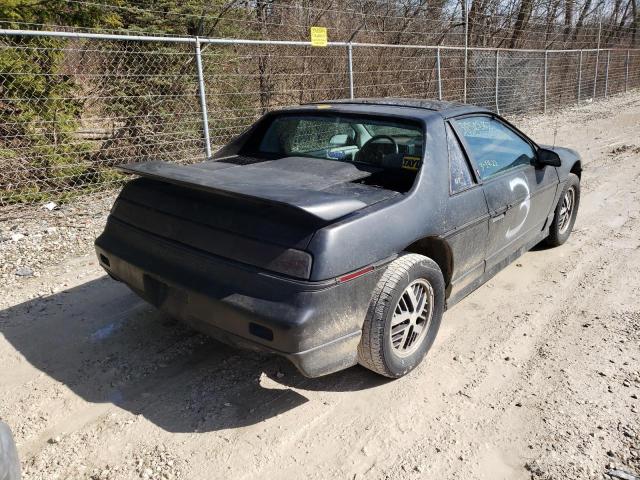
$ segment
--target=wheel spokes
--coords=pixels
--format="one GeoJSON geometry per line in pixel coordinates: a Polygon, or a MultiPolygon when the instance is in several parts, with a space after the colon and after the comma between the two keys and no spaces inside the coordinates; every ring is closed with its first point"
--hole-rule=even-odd
{"type": "Polygon", "coordinates": [[[575,192],[573,188],[569,188],[563,196],[562,203],[559,214],[558,225],[560,233],[564,233],[570,224],[573,211],[573,207],[575,202],[575,192]]]}
{"type": "Polygon", "coordinates": [[[418,305],[419,301],[417,295],[416,297],[415,285],[413,289],[411,286],[405,290],[405,294],[403,296],[407,296],[409,311],[414,314],[417,310],[418,305]]]}
{"type": "Polygon", "coordinates": [[[420,345],[420,341],[426,332],[432,314],[433,296],[433,291],[429,283],[422,279],[419,279],[411,283],[405,290],[400,297],[397,303],[391,320],[390,331],[391,342],[393,347],[400,355],[405,356],[410,354],[420,345]]]}
{"type": "Polygon", "coordinates": [[[411,325],[408,321],[407,323],[398,325],[392,332],[392,343],[394,347],[399,349],[403,349],[411,329],[411,325]]]}
{"type": "Polygon", "coordinates": [[[395,313],[393,317],[391,324],[392,328],[404,323],[408,323],[411,321],[412,315],[408,312],[403,312],[399,314],[395,313]]]}
{"type": "Polygon", "coordinates": [[[417,297],[417,307],[414,312],[415,317],[418,318],[422,315],[425,309],[427,298],[427,294],[426,289],[420,286],[418,286],[419,291],[419,295],[417,297]]]}
{"type": "Polygon", "coordinates": [[[414,324],[414,326],[413,331],[418,335],[421,333],[425,324],[425,323],[423,320],[422,322],[414,324]]]}

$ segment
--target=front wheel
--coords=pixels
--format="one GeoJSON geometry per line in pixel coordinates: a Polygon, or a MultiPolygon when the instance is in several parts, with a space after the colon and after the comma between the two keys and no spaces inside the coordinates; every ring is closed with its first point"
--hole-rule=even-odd
{"type": "Polygon", "coordinates": [[[546,240],[547,244],[553,247],[562,245],[569,238],[575,222],[579,205],[580,197],[580,181],[577,175],[570,173],[567,180],[565,187],[561,195],[555,211],[553,222],[550,226],[549,234],[546,240]]]}
{"type": "Polygon", "coordinates": [[[380,280],[374,292],[363,327],[362,337],[358,349],[359,363],[372,371],[391,378],[398,378],[408,373],[420,363],[432,345],[438,331],[444,309],[445,286],[443,276],[439,267],[434,261],[421,255],[409,253],[401,256],[390,264],[380,280]]]}

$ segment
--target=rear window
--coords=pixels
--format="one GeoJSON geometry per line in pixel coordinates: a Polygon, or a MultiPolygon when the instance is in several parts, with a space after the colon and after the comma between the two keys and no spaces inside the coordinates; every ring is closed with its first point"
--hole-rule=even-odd
{"type": "Polygon", "coordinates": [[[423,144],[423,134],[421,125],[417,123],[346,115],[322,114],[324,115],[284,115],[276,117],[265,130],[261,138],[257,139],[257,154],[273,158],[289,156],[299,156],[364,163],[375,165],[401,168],[413,161],[410,168],[417,169],[422,158],[423,144]]]}

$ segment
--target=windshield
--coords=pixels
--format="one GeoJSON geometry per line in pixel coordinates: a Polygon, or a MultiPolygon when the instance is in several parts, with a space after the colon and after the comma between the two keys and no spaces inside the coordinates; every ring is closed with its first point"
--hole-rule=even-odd
{"type": "Polygon", "coordinates": [[[257,140],[258,148],[256,154],[273,158],[279,158],[287,156],[301,156],[364,163],[380,166],[417,169],[422,158],[423,140],[422,128],[417,122],[375,119],[369,117],[332,114],[285,114],[275,118],[266,129],[262,137],[257,140]]]}

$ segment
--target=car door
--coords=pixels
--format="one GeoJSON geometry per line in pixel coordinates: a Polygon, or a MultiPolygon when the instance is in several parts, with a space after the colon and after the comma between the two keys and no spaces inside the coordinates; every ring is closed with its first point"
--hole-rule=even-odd
{"type": "Polygon", "coordinates": [[[537,167],[536,162],[536,147],[532,142],[496,116],[485,114],[476,114],[455,119],[455,128],[460,135],[482,182],[490,217],[486,257],[486,271],[501,267],[515,251],[539,237],[551,209],[558,185],[558,177],[555,167],[537,167]]]}
{"type": "Polygon", "coordinates": [[[479,179],[473,170],[455,132],[447,121],[446,126],[447,147],[449,160],[449,195],[445,217],[445,238],[451,249],[453,260],[453,269],[451,281],[452,290],[450,298],[451,303],[455,302],[459,294],[464,295],[465,287],[469,286],[483,275],[484,269],[489,217],[487,203],[479,179]]]}

